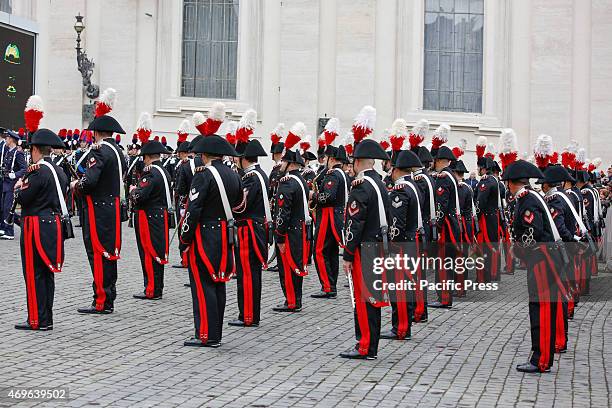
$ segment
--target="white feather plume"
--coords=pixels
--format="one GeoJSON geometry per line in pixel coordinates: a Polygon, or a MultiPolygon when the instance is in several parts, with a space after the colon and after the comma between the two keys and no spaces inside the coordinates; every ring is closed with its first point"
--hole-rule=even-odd
{"type": "Polygon", "coordinates": [[[583,163],[583,164],[587,162],[586,151],[586,149],[584,148],[579,148],[576,155],[576,162],[583,163]]]}
{"type": "Polygon", "coordinates": [[[252,109],[248,109],[243,115],[238,125],[239,128],[254,129],[255,129],[257,122],[257,112],[252,109]]]}
{"type": "Polygon", "coordinates": [[[406,120],[405,120],[401,118],[397,118],[393,123],[389,134],[398,137],[404,137],[408,135],[407,123],[406,120]]]}
{"type": "Polygon", "coordinates": [[[42,99],[39,95],[33,95],[29,97],[27,101],[25,110],[33,110],[41,112],[44,112],[44,107],[42,99]]]}
{"type": "Polygon", "coordinates": [[[117,91],[113,88],[108,88],[103,91],[103,92],[99,99],[99,102],[103,103],[112,109],[114,106],[116,101],[117,95],[117,91]]]}
{"type": "Polygon", "coordinates": [[[209,118],[216,121],[224,121],[226,108],[225,104],[221,102],[215,102],[212,106],[208,114],[208,118],[209,118]]]}
{"type": "Polygon", "coordinates": [[[340,145],[347,146],[345,145],[352,144],[354,141],[354,139],[352,131],[347,131],[342,138],[340,145]]]}
{"type": "Polygon", "coordinates": [[[340,130],[340,123],[338,118],[333,117],[328,121],[324,129],[326,131],[332,133],[338,134],[340,130]]]}
{"type": "Polygon", "coordinates": [[[516,134],[514,130],[509,128],[507,128],[502,130],[500,137],[500,144],[499,149],[500,153],[508,154],[509,153],[518,151],[517,138],[516,134]]]}
{"type": "Polygon", "coordinates": [[[447,142],[450,134],[451,132],[451,127],[447,124],[443,123],[433,132],[432,137],[434,139],[443,140],[441,141],[447,142]]]}
{"type": "Polygon", "coordinates": [[[206,120],[205,116],[200,112],[195,112],[193,115],[193,122],[196,127],[202,125],[206,120]]]}
{"type": "Polygon", "coordinates": [[[572,139],[569,144],[568,144],[564,150],[570,153],[572,153],[576,154],[578,150],[578,146],[579,146],[577,141],[572,139]]]}
{"type": "Polygon", "coordinates": [[[410,133],[411,133],[415,135],[427,136],[427,134],[429,130],[430,125],[428,120],[426,119],[422,119],[417,122],[417,123],[412,129],[410,133]]]}
{"type": "Polygon", "coordinates": [[[495,155],[496,153],[496,149],[494,144],[489,142],[486,148],[486,153],[495,155]]]}
{"type": "Polygon", "coordinates": [[[239,126],[238,122],[231,120],[230,121],[226,121],[224,124],[225,129],[222,133],[226,134],[230,134],[234,135],[236,132],[239,126]]]}
{"type": "Polygon", "coordinates": [[[188,134],[190,131],[190,124],[189,120],[185,119],[184,119],[179,126],[178,131],[179,134],[188,134]]]}
{"type": "Polygon", "coordinates": [[[548,135],[542,134],[537,138],[536,143],[534,149],[534,155],[540,157],[547,157],[553,154],[554,150],[553,148],[552,137],[548,135]]]}
{"type": "Polygon", "coordinates": [[[282,138],[284,138],[287,134],[286,128],[284,123],[278,123],[274,129],[272,130],[271,134],[274,134],[282,138]]]}
{"type": "Polygon", "coordinates": [[[376,109],[373,107],[368,105],[364,106],[356,117],[354,123],[355,126],[361,127],[367,129],[374,129],[376,122],[376,109]]]}
{"type": "Polygon", "coordinates": [[[483,136],[480,136],[477,140],[476,146],[487,146],[487,137],[483,136]]]}
{"type": "Polygon", "coordinates": [[[151,115],[147,112],[142,112],[138,120],[137,125],[137,129],[148,130],[152,130],[152,119],[151,115]]]}
{"type": "Polygon", "coordinates": [[[594,159],[593,159],[591,163],[594,167],[595,169],[599,168],[599,167],[602,163],[602,159],[598,157],[594,159]]]}
{"type": "Polygon", "coordinates": [[[467,139],[463,138],[462,137],[459,141],[458,147],[463,151],[465,151],[467,147],[467,139]]]}
{"type": "Polygon", "coordinates": [[[306,129],[306,125],[302,122],[296,122],[291,128],[290,132],[297,136],[301,139],[304,139],[307,130],[306,129]]]}

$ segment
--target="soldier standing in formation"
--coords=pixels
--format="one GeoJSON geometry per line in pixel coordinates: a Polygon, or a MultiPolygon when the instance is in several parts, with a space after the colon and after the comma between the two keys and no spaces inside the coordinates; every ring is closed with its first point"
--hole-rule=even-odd
{"type": "Polygon", "coordinates": [[[237,231],[231,209],[240,203],[242,195],[242,188],[240,176],[222,162],[223,156],[237,156],[236,152],[226,140],[216,135],[201,138],[193,148],[195,154],[200,155],[204,165],[197,167],[190,189],[186,211],[180,231],[181,251],[188,250],[189,262],[190,282],[193,304],[195,336],[184,342],[184,346],[207,347],[220,347],[226,298],[226,284],[235,273],[234,254],[237,237],[237,231]]]}
{"type": "Polygon", "coordinates": [[[91,314],[111,314],[114,310],[114,301],[116,297],[117,262],[120,257],[121,243],[121,223],[127,216],[127,210],[123,208],[120,200],[123,170],[127,168],[125,159],[119,150],[112,135],[113,133],[126,134],[119,123],[111,116],[103,115],[93,120],[88,129],[94,133],[94,143],[85,161],[87,168],[83,177],[71,182],[71,189],[84,197],[83,238],[88,258],[93,274],[93,301],[91,306],[78,309],[78,313],[91,314]]]}
{"type": "Polygon", "coordinates": [[[160,156],[168,152],[160,142],[154,141],[148,141],[143,146],[140,152],[144,162],[143,172],[136,186],[131,186],[129,195],[134,205],[134,227],[144,280],[144,291],[133,295],[134,298],[143,299],[158,300],[162,298],[164,283],[164,265],[168,264],[169,246],[169,229],[173,212],[169,211],[173,206],[170,191],[170,176],[162,166],[160,156]]]}
{"type": "Polygon", "coordinates": [[[53,306],[55,287],[54,274],[61,271],[64,260],[64,236],[61,217],[68,215],[64,195],[68,188],[68,180],[59,167],[53,164],[50,156],[52,149],[63,144],[60,138],[50,130],[40,129],[31,136],[30,143],[33,164],[27,170],[27,174],[15,184],[16,201],[22,207],[21,220],[22,233],[20,242],[22,265],[27,295],[28,318],[25,323],[14,325],[17,330],[40,330],[44,331],[53,329],[53,306]]]}
{"type": "Polygon", "coordinates": [[[239,251],[235,254],[237,274],[237,296],[239,312],[238,318],[229,322],[229,326],[259,326],[261,310],[262,269],[267,263],[268,245],[272,243],[273,226],[269,198],[269,179],[258,163],[258,157],[267,157],[266,153],[258,140],[252,140],[242,146],[238,145],[239,158],[238,165],[242,172],[243,197],[241,204],[233,209],[237,216],[239,251]]]}
{"type": "Polygon", "coordinates": [[[374,169],[375,160],[389,160],[388,155],[377,142],[369,139],[360,142],[356,147],[354,153],[354,168],[357,176],[352,185],[347,206],[345,233],[346,244],[343,256],[343,271],[352,278],[353,290],[355,331],[357,343],[355,347],[340,354],[342,358],[372,360],[377,358],[378,349],[381,327],[381,307],[388,305],[386,299],[376,298],[368,292],[371,285],[371,270],[363,270],[361,260],[362,243],[382,242],[384,247],[387,242],[387,232],[390,203],[386,188],[379,174],[374,169]]]}
{"type": "Polygon", "coordinates": [[[2,185],[0,201],[0,239],[5,240],[14,240],[14,227],[4,222],[9,213],[13,203],[13,195],[14,187],[17,182],[26,172],[27,166],[24,154],[17,146],[20,139],[19,135],[12,131],[6,131],[7,136],[0,150],[0,177],[2,181],[2,185]]]}

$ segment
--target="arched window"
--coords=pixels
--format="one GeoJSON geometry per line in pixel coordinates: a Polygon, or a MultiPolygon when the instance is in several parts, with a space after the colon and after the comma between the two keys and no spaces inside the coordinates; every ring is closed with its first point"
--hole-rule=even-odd
{"type": "Polygon", "coordinates": [[[227,99],[236,99],[237,91],[238,43],[239,0],[184,0],[183,7],[183,35],[181,96],[189,97],[227,99]]]}
{"type": "Polygon", "coordinates": [[[482,113],[484,6],[484,0],[425,0],[424,69],[423,110],[482,113]]]}

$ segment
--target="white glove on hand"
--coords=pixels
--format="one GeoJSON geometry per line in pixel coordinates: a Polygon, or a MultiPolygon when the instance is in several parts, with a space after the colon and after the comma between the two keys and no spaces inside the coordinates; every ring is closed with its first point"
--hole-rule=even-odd
{"type": "Polygon", "coordinates": [[[9,174],[9,178],[12,180],[13,180],[17,177],[16,176],[14,172],[10,172],[9,174]]]}

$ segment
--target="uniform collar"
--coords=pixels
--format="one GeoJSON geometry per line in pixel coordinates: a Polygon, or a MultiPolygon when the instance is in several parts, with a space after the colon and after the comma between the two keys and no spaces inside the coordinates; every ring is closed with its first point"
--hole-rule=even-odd
{"type": "Polygon", "coordinates": [[[406,184],[411,178],[411,175],[406,175],[397,179],[394,183],[396,185],[402,184],[406,184]]]}
{"type": "Polygon", "coordinates": [[[546,197],[548,197],[552,195],[557,192],[558,192],[558,191],[557,187],[554,187],[552,188],[546,193],[545,194],[546,197]]]}
{"type": "Polygon", "coordinates": [[[251,171],[256,169],[257,167],[257,163],[253,163],[255,164],[252,164],[243,170],[246,174],[247,173],[251,171]]]}
{"type": "Polygon", "coordinates": [[[365,169],[358,173],[356,177],[357,179],[361,179],[365,176],[367,172],[376,172],[374,173],[379,174],[372,168],[368,168],[370,169],[365,169]]]}

